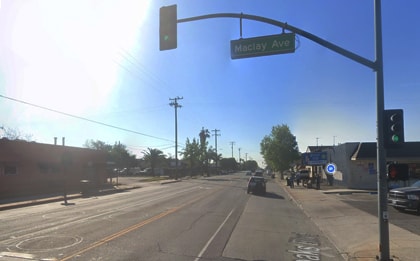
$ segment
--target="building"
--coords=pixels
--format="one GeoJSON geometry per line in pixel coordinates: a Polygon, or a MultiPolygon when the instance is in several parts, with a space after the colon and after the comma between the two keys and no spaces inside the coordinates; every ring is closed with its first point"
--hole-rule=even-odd
{"type": "MultiPolygon", "coordinates": [[[[337,171],[333,174],[335,183],[338,183],[349,188],[360,189],[377,189],[377,156],[376,142],[351,142],[333,146],[309,146],[306,153],[326,152],[326,162],[333,163],[337,166],[337,171]]],[[[409,165],[410,184],[415,180],[420,179],[420,142],[405,142],[404,146],[400,148],[388,149],[386,152],[386,158],[388,163],[403,163],[409,165]]],[[[326,179],[325,164],[310,166],[312,170],[312,175],[319,173],[326,179]]],[[[399,184],[402,185],[409,185],[407,184],[399,184]]]]}
{"type": "Polygon", "coordinates": [[[90,149],[46,144],[16,140],[9,140],[5,138],[0,140],[0,199],[11,197],[41,194],[57,193],[67,191],[81,191],[82,180],[94,187],[98,187],[105,183],[108,175],[106,162],[108,155],[104,152],[90,149]]]}

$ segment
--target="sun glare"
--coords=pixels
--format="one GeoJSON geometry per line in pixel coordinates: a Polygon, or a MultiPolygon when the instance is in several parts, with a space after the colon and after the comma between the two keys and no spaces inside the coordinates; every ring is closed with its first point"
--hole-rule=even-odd
{"type": "Polygon", "coordinates": [[[9,86],[19,98],[43,106],[69,113],[82,115],[105,107],[112,89],[117,86],[120,68],[120,57],[118,53],[122,50],[129,52],[136,44],[141,25],[147,13],[148,1],[64,1],[50,1],[22,2],[12,23],[11,48],[13,54],[23,61],[24,66],[18,69],[23,79],[18,86],[9,86]]]}

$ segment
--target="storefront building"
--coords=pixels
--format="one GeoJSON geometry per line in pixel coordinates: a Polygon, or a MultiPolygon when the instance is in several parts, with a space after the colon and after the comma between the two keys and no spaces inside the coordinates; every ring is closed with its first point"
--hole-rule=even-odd
{"type": "MultiPolygon", "coordinates": [[[[377,189],[377,175],[376,142],[351,142],[332,146],[309,146],[306,153],[326,152],[326,163],[333,163],[337,168],[333,175],[335,184],[339,184],[348,188],[359,189],[377,189]]],[[[387,163],[401,163],[409,165],[409,172],[410,180],[407,182],[398,182],[402,184],[393,184],[399,186],[404,186],[409,185],[415,181],[420,179],[420,142],[407,142],[400,148],[390,149],[386,151],[386,156],[387,163]]],[[[319,173],[325,179],[327,174],[325,170],[326,164],[316,165],[311,166],[313,174],[319,173]]]]}

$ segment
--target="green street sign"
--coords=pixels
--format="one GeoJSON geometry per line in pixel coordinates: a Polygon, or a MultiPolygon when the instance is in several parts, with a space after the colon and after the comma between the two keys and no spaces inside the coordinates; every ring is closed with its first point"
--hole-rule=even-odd
{"type": "Polygon", "coordinates": [[[235,59],[253,57],[270,55],[286,53],[291,53],[295,51],[295,33],[283,33],[281,34],[273,35],[258,37],[235,40],[231,40],[231,59],[235,59]]]}

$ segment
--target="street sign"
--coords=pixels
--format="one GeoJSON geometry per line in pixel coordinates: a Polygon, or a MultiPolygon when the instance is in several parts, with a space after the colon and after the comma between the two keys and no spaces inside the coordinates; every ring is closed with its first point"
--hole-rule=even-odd
{"type": "Polygon", "coordinates": [[[323,165],[327,164],[327,152],[314,152],[310,153],[302,153],[302,165],[323,165]]]}
{"type": "Polygon", "coordinates": [[[281,34],[273,35],[258,37],[241,39],[237,40],[231,40],[231,59],[235,59],[253,57],[270,55],[286,53],[291,53],[295,51],[295,33],[283,33],[281,34]]]}

